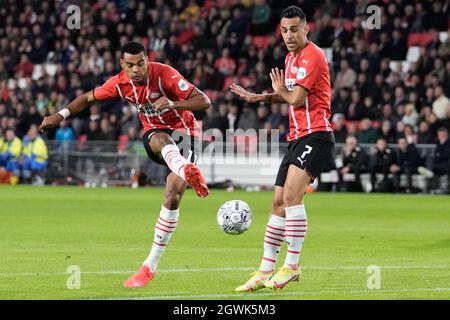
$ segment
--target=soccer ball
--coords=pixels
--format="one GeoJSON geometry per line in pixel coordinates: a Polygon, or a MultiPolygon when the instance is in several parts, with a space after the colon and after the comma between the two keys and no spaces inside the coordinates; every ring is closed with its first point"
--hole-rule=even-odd
{"type": "Polygon", "coordinates": [[[252,211],[248,204],[243,201],[239,200],[232,200],[223,204],[219,209],[217,213],[217,221],[219,226],[222,230],[228,234],[235,235],[241,234],[247,230],[250,226],[252,222],[252,211]]]}

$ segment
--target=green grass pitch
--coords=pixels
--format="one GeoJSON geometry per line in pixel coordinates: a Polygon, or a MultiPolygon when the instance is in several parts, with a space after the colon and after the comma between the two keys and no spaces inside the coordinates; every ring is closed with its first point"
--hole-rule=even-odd
{"type": "MultiPolygon", "coordinates": [[[[207,199],[198,199],[191,189],[187,191],[182,203],[178,227],[159,265],[159,273],[145,288],[129,289],[122,288],[122,282],[138,268],[147,255],[153,239],[153,227],[158,215],[163,192],[162,188],[130,189],[121,188],[91,189],[67,187],[0,186],[0,299],[280,299],[450,299],[450,196],[419,196],[315,193],[307,195],[308,233],[301,255],[302,278],[278,291],[264,289],[252,294],[239,294],[234,292],[235,287],[246,281],[252,271],[258,267],[262,253],[262,239],[272,196],[271,192],[213,191],[207,199]],[[253,224],[246,233],[236,236],[228,235],[219,230],[216,224],[216,212],[222,202],[238,198],[249,203],[253,210],[253,224]],[[66,273],[69,265],[78,265],[81,271],[80,289],[67,289],[67,282],[70,274],[66,273]],[[367,269],[371,265],[380,266],[380,289],[369,289],[367,269]]],[[[284,247],[279,262],[283,261],[285,253],[284,247]]]]}

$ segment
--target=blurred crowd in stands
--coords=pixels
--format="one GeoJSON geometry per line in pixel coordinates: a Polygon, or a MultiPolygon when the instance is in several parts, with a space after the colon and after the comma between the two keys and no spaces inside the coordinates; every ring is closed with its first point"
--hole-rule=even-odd
{"type": "MultiPolygon", "coordinates": [[[[345,143],[350,138],[353,144],[365,143],[375,145],[381,150],[383,144],[434,144],[443,148],[445,157],[449,155],[448,132],[450,128],[450,74],[449,1],[410,1],[406,0],[384,1],[355,0],[289,1],[261,0],[196,0],[152,1],[118,0],[77,1],[81,9],[81,29],[69,30],[66,24],[68,15],[66,9],[73,1],[2,0],[0,11],[0,142],[3,149],[15,139],[20,139],[24,145],[31,127],[42,122],[43,117],[59,110],[78,95],[99,85],[119,71],[120,46],[131,40],[141,41],[148,49],[150,60],[171,64],[212,99],[213,106],[204,113],[195,113],[204,130],[214,128],[221,130],[248,129],[279,129],[282,141],[289,130],[288,106],[283,104],[269,104],[250,105],[236,98],[227,88],[234,81],[254,92],[271,91],[269,71],[272,67],[284,68],[285,48],[280,36],[279,17],[282,9],[291,4],[299,5],[304,11],[310,25],[309,39],[325,50],[329,60],[332,85],[332,122],[338,143],[345,143]],[[378,5],[381,29],[367,29],[368,5],[378,5]]],[[[120,101],[108,101],[91,107],[61,123],[60,127],[48,132],[46,138],[60,141],[87,140],[138,140],[143,132],[136,112],[120,101]]],[[[421,163],[426,169],[436,173],[432,160],[428,165],[421,163]]],[[[447,160],[444,172],[449,173],[450,165],[447,160]]]]}

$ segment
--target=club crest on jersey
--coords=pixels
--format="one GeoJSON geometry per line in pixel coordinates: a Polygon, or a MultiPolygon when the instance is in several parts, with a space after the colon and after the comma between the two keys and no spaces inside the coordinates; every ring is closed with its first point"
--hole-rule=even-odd
{"type": "Polygon", "coordinates": [[[303,79],[306,77],[306,69],[302,67],[300,69],[299,67],[297,74],[297,78],[298,80],[303,79]]]}
{"type": "Polygon", "coordinates": [[[291,68],[291,73],[296,74],[298,71],[298,67],[294,65],[292,65],[291,68]]]}
{"type": "Polygon", "coordinates": [[[293,91],[295,84],[295,79],[285,79],[285,85],[288,90],[289,91],[293,91]]]}
{"type": "Polygon", "coordinates": [[[181,91],[186,91],[190,88],[189,87],[186,81],[182,79],[180,79],[178,83],[178,85],[181,91]]]}

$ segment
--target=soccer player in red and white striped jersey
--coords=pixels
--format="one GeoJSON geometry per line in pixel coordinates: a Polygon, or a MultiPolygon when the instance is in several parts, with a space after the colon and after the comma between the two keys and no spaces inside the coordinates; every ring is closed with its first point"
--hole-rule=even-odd
{"type": "Polygon", "coordinates": [[[307,187],[324,169],[332,160],[335,139],[329,121],[331,114],[330,102],[331,90],[329,68],[324,52],[307,38],[308,28],[305,15],[299,7],[291,6],[283,10],[280,24],[282,37],[289,52],[285,60],[285,70],[272,69],[270,73],[274,94],[258,94],[250,93],[235,83],[230,86],[231,91],[250,103],[266,102],[271,103],[289,103],[290,132],[287,138],[289,142],[288,150],[281,162],[275,184],[271,215],[265,232],[264,243],[264,253],[259,270],[243,285],[235,289],[239,291],[253,291],[266,287],[275,289],[284,287],[288,283],[300,277],[299,257],[307,229],[307,218],[303,199],[307,187]],[[287,255],[283,265],[275,274],[275,265],[283,242],[287,243],[287,255]]]}
{"type": "Polygon", "coordinates": [[[195,164],[196,160],[194,137],[198,136],[198,126],[192,111],[203,110],[210,106],[210,100],[205,94],[184,79],[182,75],[173,68],[167,65],[148,61],[146,51],[143,45],[137,42],[129,42],[122,47],[120,64],[122,68],[121,72],[106,81],[103,85],[76,98],[67,107],[55,114],[44,118],[39,130],[57,126],[60,122],[71,114],[75,114],[96,102],[112,99],[121,99],[137,110],[145,131],[143,142],[148,155],[152,160],[169,168],[171,172],[166,179],[166,189],[160,215],[155,226],[154,240],[150,254],[137,273],[124,282],[124,287],[141,287],[146,285],[154,276],[157,270],[157,264],[175,229],[178,221],[180,201],[188,184],[194,189],[198,196],[203,197],[208,196],[209,192],[206,182],[201,172],[195,164]],[[185,152],[181,154],[178,144],[182,145],[185,152]]]}

